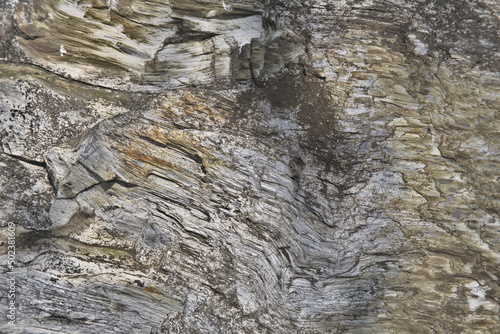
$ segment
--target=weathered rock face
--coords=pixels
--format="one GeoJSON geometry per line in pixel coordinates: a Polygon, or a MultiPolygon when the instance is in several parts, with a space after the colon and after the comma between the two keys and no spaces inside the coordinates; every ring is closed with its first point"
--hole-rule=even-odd
{"type": "Polygon", "coordinates": [[[217,1],[129,1],[89,1],[36,1],[19,4],[15,13],[16,26],[20,32],[15,41],[28,62],[75,79],[101,86],[153,91],[186,86],[194,86],[229,80],[238,76],[240,69],[233,66],[241,56],[242,48],[262,33],[262,5],[257,0],[223,6],[217,1]]]}
{"type": "MultiPolygon", "coordinates": [[[[2,9],[0,84],[1,174],[2,274],[16,277],[16,324],[1,323],[0,330],[9,333],[495,333],[500,327],[500,215],[499,26],[497,1],[468,2],[250,1],[39,1],[6,2],[2,9]],[[16,225],[16,262],[8,268],[8,223],[16,225]]],[[[8,313],[10,282],[2,279],[2,313],[8,313]]]]}

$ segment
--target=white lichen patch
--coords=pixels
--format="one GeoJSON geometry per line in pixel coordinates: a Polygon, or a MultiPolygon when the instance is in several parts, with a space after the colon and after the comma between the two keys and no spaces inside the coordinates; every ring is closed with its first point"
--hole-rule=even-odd
{"type": "Polygon", "coordinates": [[[417,53],[421,55],[426,55],[427,53],[427,47],[425,43],[421,41],[413,34],[409,34],[408,36],[409,38],[413,43],[415,47],[414,50],[417,53]]]}
{"type": "Polygon", "coordinates": [[[233,7],[232,4],[228,3],[226,4],[225,0],[223,0],[223,7],[227,12],[231,12],[233,11],[233,7]]]}
{"type": "Polygon", "coordinates": [[[470,292],[467,297],[468,305],[471,310],[474,311],[488,302],[486,299],[486,292],[491,289],[487,287],[474,280],[464,284],[464,287],[470,290],[470,292]]]}
{"type": "Polygon", "coordinates": [[[62,56],[67,53],[67,52],[63,45],[61,43],[59,51],[61,56],[62,56]]]}

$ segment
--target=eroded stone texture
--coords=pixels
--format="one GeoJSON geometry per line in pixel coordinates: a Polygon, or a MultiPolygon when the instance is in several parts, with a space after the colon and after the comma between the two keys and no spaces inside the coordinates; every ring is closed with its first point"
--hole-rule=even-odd
{"type": "Polygon", "coordinates": [[[20,33],[15,40],[27,62],[39,65],[49,70],[72,78],[101,86],[146,91],[157,91],[167,88],[202,85],[217,82],[228,82],[240,72],[239,59],[245,59],[242,50],[254,38],[260,37],[262,30],[262,5],[257,1],[239,1],[231,4],[231,10],[218,1],[169,1],[165,0],[141,2],[125,0],[115,1],[57,1],[21,2],[16,7],[15,24],[20,33]]]}
{"type": "MultiPolygon", "coordinates": [[[[17,266],[19,315],[16,327],[0,326],[6,332],[164,333],[495,333],[500,326],[499,107],[499,7],[496,1],[473,3],[458,1],[383,2],[335,1],[194,2],[66,1],[12,2],[2,21],[10,15],[18,31],[5,30],[2,43],[17,34],[5,59],[18,59],[30,65],[17,65],[17,71],[2,66],[2,157],[2,224],[15,220],[18,226],[17,266]],[[163,92],[152,97],[93,87],[88,83],[118,89],[163,92]],[[65,24],[78,29],[63,30],[65,24]]],[[[6,282],[2,281],[2,310],[6,309],[6,282]]]]}
{"type": "Polygon", "coordinates": [[[0,64],[0,140],[2,152],[0,158],[3,162],[1,193],[3,197],[2,204],[2,217],[4,225],[9,221],[18,221],[20,225],[27,228],[50,229],[47,213],[53,198],[53,189],[44,170],[45,164],[43,156],[50,147],[77,138],[102,120],[110,118],[146,103],[151,97],[146,94],[131,94],[96,88],[60,78],[39,69],[17,64],[0,64]]]}

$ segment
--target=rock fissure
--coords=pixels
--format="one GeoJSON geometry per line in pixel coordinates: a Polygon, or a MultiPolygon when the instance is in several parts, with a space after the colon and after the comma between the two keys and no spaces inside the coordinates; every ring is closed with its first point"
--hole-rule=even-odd
{"type": "MultiPolygon", "coordinates": [[[[0,323],[0,331],[14,333],[47,331],[99,333],[494,333],[499,326],[500,296],[498,260],[500,252],[498,102],[500,90],[498,47],[498,5],[492,0],[476,3],[461,1],[394,2],[243,0],[227,2],[154,0],[79,1],[41,0],[36,2],[12,1],[0,7],[0,140],[5,154],[0,154],[0,230],[16,224],[16,327],[0,323]]],[[[0,245],[8,245],[7,233],[0,235],[0,245]]],[[[0,309],[8,312],[4,297],[0,309]]],[[[5,279],[0,290],[9,290],[5,279]]],[[[8,259],[5,247],[0,257],[8,259]]]]}

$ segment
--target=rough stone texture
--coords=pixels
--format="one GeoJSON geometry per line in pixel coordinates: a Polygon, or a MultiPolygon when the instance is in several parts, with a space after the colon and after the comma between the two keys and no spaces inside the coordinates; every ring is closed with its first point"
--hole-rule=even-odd
{"type": "Polygon", "coordinates": [[[231,69],[231,59],[238,58],[244,46],[262,34],[262,5],[257,1],[244,1],[225,8],[217,1],[171,1],[166,0],[144,1],[121,0],[117,1],[86,0],[82,1],[32,1],[18,4],[15,15],[15,23],[19,33],[15,39],[15,44],[28,62],[75,79],[101,86],[158,91],[167,88],[194,86],[228,80],[238,71],[231,69]]]}
{"type": "MultiPolygon", "coordinates": [[[[16,227],[17,326],[0,323],[0,331],[10,333],[497,333],[500,327],[500,121],[499,117],[500,73],[499,3],[495,1],[234,1],[86,1],[41,0],[4,2],[0,18],[0,107],[1,227],[13,221],[16,227]]],[[[7,237],[2,234],[1,271],[7,277],[7,237]]],[[[1,312],[7,313],[7,280],[1,280],[1,312]]]]}

